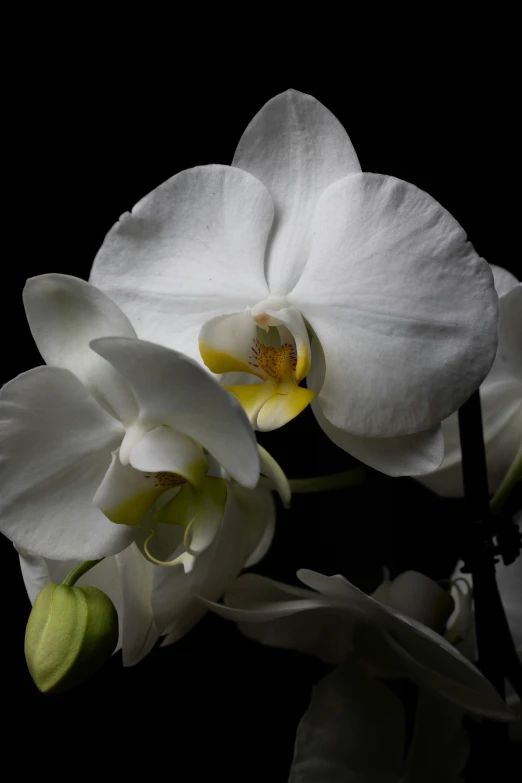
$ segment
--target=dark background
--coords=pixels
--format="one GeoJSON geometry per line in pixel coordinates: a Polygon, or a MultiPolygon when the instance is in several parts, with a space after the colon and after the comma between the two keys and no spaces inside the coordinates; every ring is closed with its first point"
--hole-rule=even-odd
{"type": "MultiPolygon", "coordinates": [[[[110,226],[144,194],[181,169],[208,163],[229,163],[244,127],[267,99],[290,86],[312,93],[339,117],[351,137],[364,170],[394,175],[425,189],[453,213],[466,230],[480,255],[517,273],[517,218],[509,197],[514,144],[509,135],[513,119],[497,110],[492,116],[484,107],[462,105],[456,110],[439,102],[428,111],[387,111],[379,105],[352,108],[349,91],[324,82],[267,80],[262,88],[246,89],[222,80],[181,88],[176,80],[159,95],[134,75],[123,75],[116,84],[100,83],[84,75],[72,80],[65,64],[55,74],[35,75],[20,112],[11,119],[16,138],[11,153],[20,172],[10,195],[15,205],[13,224],[4,225],[5,236],[15,237],[15,247],[4,260],[2,327],[4,350],[1,383],[41,362],[26,324],[20,295],[27,276],[56,271],[87,278],[92,260],[110,226]]],[[[1,662],[4,730],[8,755],[15,751],[27,776],[45,768],[45,758],[61,778],[60,753],[76,758],[75,779],[155,779],[161,777],[199,781],[221,776],[229,782],[286,781],[297,723],[308,703],[311,687],[328,667],[297,653],[264,648],[242,637],[233,624],[211,615],[175,647],[154,650],[139,666],[123,671],[119,654],[85,685],[68,696],[44,697],[37,692],[26,670],[22,640],[30,607],[10,541],[0,539],[3,609],[1,662]]],[[[295,571],[302,566],[329,574],[342,573],[364,589],[372,590],[380,580],[382,565],[389,564],[393,575],[411,567],[437,578],[448,576],[459,553],[464,514],[461,502],[442,501],[409,478],[393,480],[371,471],[363,487],[315,495],[295,496],[290,513],[278,507],[277,533],[271,551],[255,571],[286,581],[295,581],[295,571]]],[[[292,478],[347,469],[354,461],[326,440],[308,410],[282,431],[259,437],[292,478]]]]}

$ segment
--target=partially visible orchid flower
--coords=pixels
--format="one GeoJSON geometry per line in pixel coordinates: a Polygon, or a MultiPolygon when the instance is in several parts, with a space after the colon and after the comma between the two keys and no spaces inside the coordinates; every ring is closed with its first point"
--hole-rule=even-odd
{"type": "Polygon", "coordinates": [[[56,560],[93,560],[122,551],[137,537],[137,526],[147,520],[157,528],[170,526],[169,546],[176,549],[175,560],[189,572],[198,556],[210,547],[219,531],[230,498],[228,477],[251,489],[259,479],[260,463],[254,435],[240,404],[192,360],[169,349],[137,340],[128,319],[106,295],[84,281],[61,275],[46,275],[29,280],[23,294],[29,325],[41,354],[49,365],[31,370],[10,381],[0,392],[0,530],[25,552],[56,560]]]}
{"type": "MultiPolygon", "coordinates": [[[[455,609],[448,622],[448,636],[459,650],[469,658],[476,658],[477,653],[474,618],[473,585],[471,574],[462,572],[463,563],[459,562],[452,577],[453,591],[456,601],[455,609]]],[[[496,575],[497,583],[514,644],[520,660],[522,663],[522,557],[520,554],[515,562],[507,566],[501,561],[496,564],[496,575]]],[[[522,741],[522,706],[519,698],[508,681],[506,687],[506,701],[519,719],[510,725],[510,734],[513,740],[522,741]]],[[[518,513],[517,524],[522,532],[522,513],[518,513]]]]}
{"type": "Polygon", "coordinates": [[[393,581],[384,581],[370,598],[341,577],[326,577],[311,571],[299,571],[298,577],[317,592],[279,583],[251,574],[241,576],[225,594],[225,604],[210,607],[223,616],[239,621],[243,633],[266,644],[284,647],[315,655],[337,667],[314,688],[310,705],[299,724],[289,783],[340,783],[345,780],[378,783],[458,783],[469,753],[469,743],[461,722],[465,711],[507,721],[513,717],[493,687],[441,634],[454,605],[449,593],[424,575],[412,571],[403,573],[393,581]],[[419,687],[413,733],[407,741],[405,713],[408,707],[402,697],[403,689],[390,683],[405,676],[419,687]]]}
{"type": "MultiPolygon", "coordinates": [[[[133,543],[122,552],[104,559],[78,580],[78,586],[89,585],[100,589],[112,599],[118,613],[120,638],[116,652],[121,648],[124,667],[135,665],[149,653],[159,638],[163,636],[163,645],[172,644],[190,630],[208,610],[193,594],[203,595],[210,600],[218,600],[229,583],[235,579],[243,568],[252,566],[263,557],[271,542],[275,523],[275,510],[271,492],[264,490],[250,490],[230,484],[228,502],[222,523],[212,543],[195,561],[193,568],[187,574],[181,567],[166,568],[152,563],[144,558],[137,544],[133,543]]],[[[70,570],[79,564],[77,560],[57,561],[21,552],[20,561],[23,578],[32,604],[41,590],[50,581],[61,582],[70,570]]],[[[162,556],[167,560],[176,550],[181,536],[172,535],[173,529],[165,530],[161,525],[157,533],[162,545],[162,556]]]]}
{"type": "Polygon", "coordinates": [[[470,662],[430,626],[442,629],[453,605],[449,593],[421,574],[406,572],[389,584],[384,583],[372,597],[365,594],[341,576],[328,577],[310,570],[300,570],[297,577],[312,590],[283,584],[254,574],[242,575],[225,593],[225,605],[205,603],[218,614],[241,623],[242,630],[268,644],[295,649],[317,655],[328,663],[340,665],[352,651],[376,676],[384,678],[406,677],[420,687],[428,689],[466,711],[500,720],[510,720],[512,715],[493,686],[470,662]]]}
{"type": "MultiPolygon", "coordinates": [[[[480,388],[489,486],[490,491],[496,491],[515,458],[522,448],[522,284],[509,272],[497,266],[492,266],[496,290],[499,297],[500,312],[498,349],[492,368],[480,388]]],[[[442,422],[445,445],[444,461],[435,472],[418,478],[421,482],[441,495],[449,497],[463,497],[462,469],[458,419],[456,412],[442,422]]]]}
{"type": "Polygon", "coordinates": [[[120,305],[141,336],[200,358],[214,374],[241,373],[229,388],[242,404],[253,426],[261,431],[278,429],[311,403],[319,424],[334,443],[364,462],[390,475],[419,475],[438,468],[444,453],[440,424],[477,389],[492,365],[497,339],[497,301],[488,264],[476,254],[463,229],[439,203],[413,185],[389,176],[362,172],[352,145],[340,122],[314,97],[290,90],[271,99],[249,124],[240,141],[231,167],[211,164],[180,172],[146,196],[111,229],[95,260],[90,279],[120,305]],[[307,389],[299,385],[306,376],[307,389]]]}

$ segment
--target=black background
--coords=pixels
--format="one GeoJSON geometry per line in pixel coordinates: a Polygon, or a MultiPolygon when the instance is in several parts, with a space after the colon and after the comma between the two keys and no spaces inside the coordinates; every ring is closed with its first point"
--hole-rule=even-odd
{"type": "MultiPolygon", "coordinates": [[[[222,80],[180,88],[178,79],[159,96],[134,75],[122,75],[119,83],[106,84],[82,75],[71,81],[65,65],[53,74],[35,75],[19,115],[12,118],[17,144],[11,151],[19,172],[11,195],[16,210],[12,224],[4,225],[4,234],[15,238],[15,248],[4,261],[2,328],[4,351],[1,382],[41,362],[27,328],[20,295],[27,276],[57,271],[87,278],[95,254],[111,224],[147,192],[181,169],[208,163],[229,163],[242,130],[266,100],[290,86],[313,94],[339,117],[352,139],[363,169],[401,177],[428,191],[457,217],[466,230],[480,255],[517,273],[516,218],[510,197],[512,148],[510,116],[462,105],[456,110],[439,102],[428,111],[384,111],[380,105],[352,106],[349,91],[321,82],[268,80],[261,88],[246,89],[222,80]]],[[[139,666],[124,671],[119,654],[87,684],[68,696],[44,697],[37,692],[24,666],[23,638],[29,607],[13,547],[4,538],[0,539],[2,604],[2,680],[5,753],[15,752],[27,775],[45,769],[45,758],[60,778],[70,753],[76,760],[75,779],[158,778],[205,780],[218,776],[229,781],[286,781],[297,723],[308,702],[312,685],[328,667],[297,653],[264,648],[242,637],[233,624],[211,615],[175,647],[154,650],[139,666]]],[[[393,480],[372,472],[363,487],[319,495],[295,496],[290,513],[278,508],[277,534],[267,558],[254,570],[285,581],[295,581],[295,571],[302,566],[329,574],[342,573],[364,589],[372,590],[380,580],[382,564],[387,563],[395,574],[412,567],[438,579],[449,574],[459,552],[463,515],[461,502],[444,502],[408,478],[393,480]]],[[[353,460],[326,440],[307,411],[282,431],[259,439],[277,457],[290,477],[316,475],[349,468],[353,460]]]]}

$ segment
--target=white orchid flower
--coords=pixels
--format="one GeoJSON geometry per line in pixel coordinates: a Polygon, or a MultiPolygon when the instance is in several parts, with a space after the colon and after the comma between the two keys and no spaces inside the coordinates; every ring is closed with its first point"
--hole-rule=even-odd
{"type": "Polygon", "coordinates": [[[449,594],[426,577],[415,572],[405,572],[389,585],[384,584],[371,598],[340,575],[330,577],[308,570],[300,570],[297,574],[300,580],[312,590],[288,585],[253,574],[243,574],[225,593],[225,605],[205,603],[218,614],[241,623],[242,630],[267,644],[295,649],[317,655],[329,664],[340,665],[352,651],[380,678],[406,677],[422,688],[429,689],[465,711],[501,720],[510,720],[512,715],[495,689],[472,664],[439,634],[421,620],[429,620],[430,625],[438,628],[451,613],[452,603],[449,594]]]}
{"type": "Polygon", "coordinates": [[[156,526],[175,525],[174,538],[182,533],[175,559],[187,571],[193,567],[195,558],[211,545],[221,525],[229,494],[221,470],[245,488],[254,488],[259,478],[259,458],[253,431],[239,403],[194,361],[169,349],[137,340],[130,322],[107,296],[82,280],[62,275],[46,275],[29,280],[24,291],[24,301],[31,330],[46,365],[29,371],[12,380],[0,391],[0,530],[22,550],[54,560],[95,559],[122,551],[136,538],[136,527],[162,502],[151,522],[156,526]],[[220,467],[215,476],[208,473],[210,458],[220,467]]]}
{"type": "Polygon", "coordinates": [[[111,229],[94,262],[90,280],[120,304],[142,338],[160,342],[195,357],[199,354],[214,373],[242,372],[244,380],[231,387],[257,430],[272,430],[285,424],[311,402],[320,425],[337,445],[369,465],[391,475],[416,475],[434,470],[444,457],[440,422],[458,408],[480,384],[491,367],[496,347],[497,301],[488,264],[476,254],[463,229],[441,205],[415,186],[389,176],[362,172],[352,145],[340,122],[313,97],[291,90],[270,100],[250,123],[238,144],[232,167],[220,165],[201,166],[178,173],[144,198],[111,229]],[[307,389],[298,385],[307,376],[307,389]]]}
{"type": "MultiPolygon", "coordinates": [[[[500,267],[492,265],[496,291],[498,295],[500,311],[497,353],[492,368],[480,388],[489,489],[496,491],[522,447],[522,284],[509,272],[500,267]]],[[[444,460],[436,472],[418,478],[421,482],[441,495],[449,497],[464,497],[458,418],[457,413],[442,422],[445,445],[444,460]]]]}
{"type": "MultiPolygon", "coordinates": [[[[248,490],[232,484],[229,489],[229,498],[222,523],[213,542],[196,560],[191,571],[185,574],[183,568],[164,568],[145,559],[135,542],[117,555],[105,558],[79,579],[77,586],[88,585],[99,588],[112,599],[118,613],[120,638],[115,652],[121,649],[124,667],[135,665],[149,653],[159,638],[163,637],[163,645],[174,643],[191,629],[208,610],[193,594],[203,595],[210,600],[218,600],[229,583],[234,580],[243,568],[252,566],[264,556],[271,542],[275,525],[275,510],[271,492],[264,490],[248,490]]],[[[59,583],[80,562],[76,560],[59,561],[44,558],[20,552],[21,571],[32,604],[41,590],[50,580],[59,583]]],[[[176,550],[182,534],[172,535],[174,529],[164,530],[161,526],[158,534],[162,541],[164,558],[169,558],[176,550]]]]}

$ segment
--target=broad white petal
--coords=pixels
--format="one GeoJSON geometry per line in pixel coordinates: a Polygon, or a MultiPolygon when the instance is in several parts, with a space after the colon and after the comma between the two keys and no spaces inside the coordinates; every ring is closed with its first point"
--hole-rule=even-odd
{"type": "Polygon", "coordinates": [[[112,524],[93,504],[93,498],[110,463],[110,454],[122,438],[122,426],[102,409],[77,378],[66,369],[40,367],[18,376],[0,391],[0,482],[2,489],[0,504],[0,530],[19,547],[32,553],[53,559],[95,559],[121,551],[132,541],[132,531],[112,524]]]}
{"type": "Polygon", "coordinates": [[[325,354],[326,377],[318,399],[324,414],[331,423],[357,436],[392,437],[428,430],[455,411],[483,381],[493,363],[497,340],[498,302],[489,265],[475,253],[462,228],[446,210],[427,194],[412,185],[394,178],[373,174],[354,174],[330,186],[320,198],[313,220],[314,241],[309,259],[296,288],[287,296],[290,302],[302,312],[320,341],[325,354]]]}
{"type": "Polygon", "coordinates": [[[349,656],[346,662],[329,674],[314,688],[310,705],[300,722],[297,732],[294,756],[288,783],[397,783],[403,770],[406,736],[404,708],[395,694],[385,685],[367,673],[355,656],[349,656]]]}
{"type": "MultiPolygon", "coordinates": [[[[247,418],[237,401],[204,370],[188,357],[163,347],[142,341],[120,338],[95,340],[92,344],[94,350],[109,361],[129,381],[138,401],[140,413],[136,428],[141,435],[159,425],[167,425],[187,435],[210,452],[234,479],[245,486],[254,487],[259,477],[259,461],[255,438],[247,418]]],[[[133,437],[129,430],[126,437],[133,437]]]]}
{"type": "MultiPolygon", "coordinates": [[[[82,561],[76,560],[56,561],[20,551],[20,566],[26,589],[32,605],[40,591],[49,582],[61,583],[68,573],[82,561]]],[[[123,590],[116,563],[116,557],[112,556],[104,559],[77,580],[76,586],[93,586],[103,591],[112,601],[117,611],[119,620],[119,638],[115,652],[122,648],[123,612],[123,590]]]]}
{"type": "Polygon", "coordinates": [[[236,505],[234,493],[229,492],[224,516],[218,534],[211,545],[195,559],[194,566],[188,574],[180,566],[168,567],[159,567],[155,570],[152,600],[155,622],[161,634],[168,634],[164,644],[170,644],[176,641],[187,632],[201,619],[209,608],[198,596],[211,601],[217,601],[229,583],[233,581],[243,567],[249,555],[251,540],[246,529],[244,517],[236,505]]]}
{"type": "Polygon", "coordinates": [[[324,354],[315,339],[312,345],[312,363],[307,379],[307,387],[317,394],[311,403],[312,410],[320,427],[333,443],[362,462],[390,476],[416,476],[431,472],[440,465],[444,455],[444,439],[440,425],[423,432],[389,438],[365,437],[354,435],[333,425],[324,415],[317,395],[322,386],[324,377],[324,354]]]}
{"type": "Polygon", "coordinates": [[[153,577],[155,566],[143,557],[135,543],[115,557],[122,587],[122,595],[123,609],[120,619],[120,631],[122,638],[123,666],[130,666],[135,665],[149,653],[158,639],[159,635],[154,624],[151,600],[153,577]]]}
{"type": "Polygon", "coordinates": [[[266,185],[275,202],[275,220],[268,250],[267,274],[270,290],[274,293],[285,293],[294,286],[306,261],[312,241],[311,217],[318,198],[331,183],[351,173],[361,171],[355,151],[343,127],[330,111],[312,96],[293,90],[289,90],[269,100],[247,127],[238,145],[232,164],[249,172],[266,185]]]}
{"type": "Polygon", "coordinates": [[[137,405],[131,390],[126,382],[112,366],[90,349],[89,344],[92,339],[109,336],[136,337],[135,332],[127,318],[115,303],[101,291],[81,279],[61,274],[47,274],[28,279],[24,289],[23,298],[27,317],[34,340],[46,364],[67,369],[76,375],[105,409],[125,423],[131,422],[137,416],[137,405]]]}
{"type": "Polygon", "coordinates": [[[131,320],[140,338],[157,342],[184,352],[199,360],[198,333],[204,322],[225,312],[239,311],[266,297],[268,290],[264,275],[265,248],[273,217],[272,198],[264,186],[254,177],[238,169],[220,165],[210,165],[182,171],[161,185],[136,204],[131,213],[125,213],[109,232],[94,262],[90,280],[113,298],[131,320]]]}

